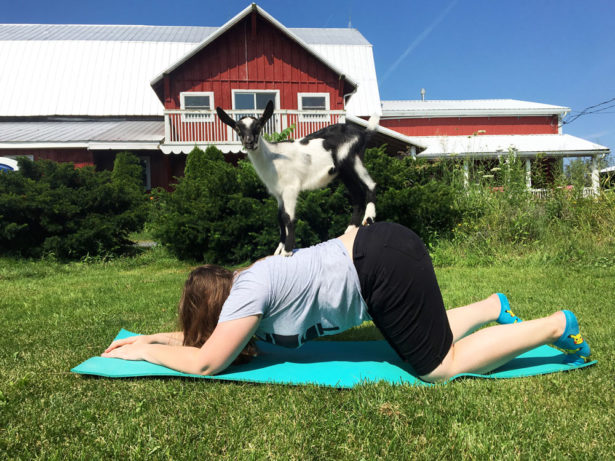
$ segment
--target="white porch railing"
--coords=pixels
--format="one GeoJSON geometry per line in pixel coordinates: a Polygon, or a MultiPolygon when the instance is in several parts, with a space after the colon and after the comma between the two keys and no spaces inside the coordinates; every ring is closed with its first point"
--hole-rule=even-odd
{"type": "MultiPolygon", "coordinates": [[[[166,110],[164,114],[165,124],[165,145],[180,145],[184,144],[193,146],[196,144],[241,145],[236,133],[220,120],[216,112],[212,111],[166,110]]],[[[264,131],[269,134],[282,131],[294,124],[295,128],[291,134],[290,138],[297,139],[332,124],[344,121],[346,111],[315,111],[277,110],[267,123],[264,131]]],[[[228,110],[227,114],[237,120],[245,116],[259,117],[263,111],[235,110],[228,110]]]]}
{"type": "MultiPolygon", "coordinates": [[[[529,189],[533,196],[538,197],[536,198],[544,199],[548,198],[551,193],[550,189],[537,189],[531,188],[529,189]]],[[[587,197],[593,197],[599,195],[593,188],[589,187],[584,187],[582,191],[582,197],[586,198],[587,197]]]]}

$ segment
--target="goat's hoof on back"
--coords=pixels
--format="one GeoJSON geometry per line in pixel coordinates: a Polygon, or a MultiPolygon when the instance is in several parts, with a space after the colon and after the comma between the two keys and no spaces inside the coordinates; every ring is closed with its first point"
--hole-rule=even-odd
{"type": "Polygon", "coordinates": [[[369,218],[365,218],[362,223],[362,226],[368,226],[374,223],[375,221],[370,216],[369,218]]]}
{"type": "Polygon", "coordinates": [[[276,256],[281,254],[284,249],[284,243],[282,243],[280,242],[273,255],[276,256]]]}
{"type": "Polygon", "coordinates": [[[286,252],[284,243],[282,243],[280,242],[277,248],[274,253],[274,256],[280,255],[283,256],[288,257],[293,255],[293,251],[287,251],[286,252]]]}
{"type": "Polygon", "coordinates": [[[362,226],[366,226],[374,223],[375,222],[376,212],[375,204],[373,202],[369,202],[366,207],[364,216],[362,222],[362,226]]]}

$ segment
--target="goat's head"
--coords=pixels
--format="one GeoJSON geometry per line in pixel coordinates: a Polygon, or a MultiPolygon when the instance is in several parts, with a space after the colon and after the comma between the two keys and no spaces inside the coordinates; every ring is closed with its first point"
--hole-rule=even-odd
{"type": "Polygon", "coordinates": [[[260,118],[256,118],[249,116],[244,117],[237,121],[230,117],[224,110],[219,107],[216,108],[217,113],[221,121],[231,127],[236,132],[245,148],[249,150],[256,150],[258,146],[259,137],[263,128],[273,113],[273,102],[270,100],[260,118]]]}

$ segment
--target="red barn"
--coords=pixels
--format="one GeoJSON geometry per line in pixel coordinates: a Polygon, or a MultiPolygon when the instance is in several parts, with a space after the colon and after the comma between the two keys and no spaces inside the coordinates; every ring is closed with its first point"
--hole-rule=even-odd
{"type": "Polygon", "coordinates": [[[0,53],[3,57],[0,93],[0,156],[30,156],[110,169],[116,152],[128,150],[138,154],[144,167],[146,187],[168,186],[174,177],[183,175],[186,155],[196,146],[203,148],[214,143],[233,160],[242,148],[233,131],[219,121],[214,107],[220,106],[235,116],[259,114],[269,100],[274,100],[276,110],[267,128],[271,132],[294,126],[293,137],[300,137],[329,124],[344,120],[363,126],[367,117],[375,113],[383,115],[375,143],[386,143],[391,154],[406,153],[428,158],[454,156],[497,158],[511,149],[527,159],[528,168],[537,154],[554,160],[567,156],[601,156],[609,149],[560,132],[561,117],[569,110],[565,107],[511,100],[481,101],[380,101],[372,46],[356,29],[289,29],[254,3],[220,27],[33,25],[0,25],[0,53]]]}
{"type": "Polygon", "coordinates": [[[598,189],[598,158],[610,152],[607,148],[577,137],[562,133],[562,119],[571,110],[566,107],[508,99],[496,100],[457,100],[431,101],[423,100],[382,101],[382,125],[411,137],[426,148],[418,156],[423,158],[434,159],[449,156],[463,157],[466,161],[466,175],[472,161],[489,159],[498,162],[511,152],[524,160],[526,168],[526,182],[529,189],[533,186],[532,165],[538,161],[541,165],[540,171],[549,173],[566,157],[590,157],[593,163],[592,188],[588,193],[595,193],[598,189]]]}
{"type": "Polygon", "coordinates": [[[240,147],[235,136],[212,110],[219,106],[238,116],[260,114],[270,99],[274,102],[276,111],[268,130],[278,132],[294,124],[294,137],[301,137],[327,125],[338,122],[345,113],[346,99],[357,90],[357,83],[312,49],[300,38],[255,5],[234,18],[153,80],[152,85],[165,108],[165,141],[161,147],[164,153],[187,153],[195,144],[214,143],[226,151],[238,151],[240,147]]]}

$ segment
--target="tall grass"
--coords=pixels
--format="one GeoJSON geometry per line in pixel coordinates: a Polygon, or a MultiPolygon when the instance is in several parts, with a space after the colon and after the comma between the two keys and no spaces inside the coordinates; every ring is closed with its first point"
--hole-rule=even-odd
{"type": "Polygon", "coordinates": [[[603,190],[597,195],[587,195],[588,166],[581,162],[574,162],[565,170],[557,165],[550,165],[549,171],[541,171],[539,162],[532,168],[532,182],[545,186],[540,195],[527,188],[525,164],[511,151],[502,163],[476,163],[465,181],[462,162],[449,162],[444,179],[456,190],[454,207],[459,208],[462,218],[453,231],[452,238],[442,239],[432,249],[436,264],[478,265],[499,262],[510,263],[516,261],[543,263],[576,263],[615,266],[615,190],[603,190]]]}

